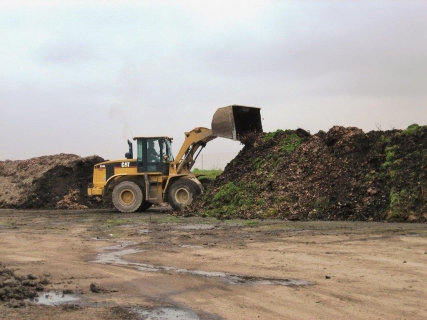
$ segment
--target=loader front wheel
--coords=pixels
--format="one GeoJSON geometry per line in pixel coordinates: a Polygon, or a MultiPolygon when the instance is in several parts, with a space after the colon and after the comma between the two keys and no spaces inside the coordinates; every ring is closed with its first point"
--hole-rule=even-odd
{"type": "Polygon", "coordinates": [[[168,194],[168,199],[170,204],[174,210],[180,210],[185,207],[191,204],[195,196],[201,193],[201,188],[194,182],[188,179],[179,179],[173,183],[169,189],[168,194]]]}
{"type": "Polygon", "coordinates": [[[130,181],[123,181],[114,187],[112,194],[112,200],[114,205],[119,211],[129,213],[137,211],[140,207],[143,202],[143,194],[141,189],[137,183],[130,181]]]}

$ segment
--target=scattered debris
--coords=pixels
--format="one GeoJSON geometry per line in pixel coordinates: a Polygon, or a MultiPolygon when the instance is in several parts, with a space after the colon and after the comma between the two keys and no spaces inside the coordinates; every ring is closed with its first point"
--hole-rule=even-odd
{"type": "Polygon", "coordinates": [[[63,199],[57,202],[55,208],[58,209],[87,209],[89,208],[85,205],[80,204],[81,200],[81,197],[80,190],[76,189],[70,189],[68,194],[65,195],[63,199]]]}
{"type": "Polygon", "coordinates": [[[16,308],[20,307],[25,306],[24,299],[31,299],[37,297],[39,292],[43,291],[45,289],[41,283],[46,281],[44,279],[40,280],[35,275],[31,274],[24,276],[17,276],[13,270],[8,268],[4,266],[0,263],[0,300],[7,302],[9,307],[16,308]]]}
{"type": "Polygon", "coordinates": [[[96,293],[102,293],[119,292],[116,290],[110,290],[102,288],[97,284],[93,282],[90,284],[90,288],[91,292],[96,293]]]}
{"type": "Polygon", "coordinates": [[[102,291],[101,287],[95,283],[92,282],[90,285],[90,288],[91,292],[96,293],[101,293],[102,291]]]}

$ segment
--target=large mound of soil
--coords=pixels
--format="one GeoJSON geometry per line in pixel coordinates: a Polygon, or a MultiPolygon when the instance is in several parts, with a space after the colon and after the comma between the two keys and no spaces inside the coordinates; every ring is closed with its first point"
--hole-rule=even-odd
{"type": "Polygon", "coordinates": [[[405,130],[373,131],[366,133],[355,127],[346,128],[335,126],[326,133],[322,131],[313,135],[301,129],[295,131],[289,130],[251,136],[246,138],[244,147],[237,157],[230,162],[211,187],[182,214],[188,215],[197,214],[227,218],[235,217],[250,218],[315,219],[328,220],[427,221],[427,126],[412,125],[405,130]]]}
{"type": "Polygon", "coordinates": [[[97,156],[93,156],[82,158],[73,154],[58,154],[60,155],[45,156],[33,158],[27,160],[5,161],[0,161],[0,208],[54,209],[78,209],[99,207],[103,205],[102,201],[95,201],[87,196],[87,184],[92,181],[93,169],[94,164],[101,162],[105,159],[97,156]]]}

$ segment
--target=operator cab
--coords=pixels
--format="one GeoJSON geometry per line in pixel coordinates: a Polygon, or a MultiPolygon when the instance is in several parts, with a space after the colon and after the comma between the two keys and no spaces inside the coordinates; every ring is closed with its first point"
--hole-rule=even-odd
{"type": "Polygon", "coordinates": [[[169,163],[174,160],[172,152],[172,138],[168,137],[136,137],[133,139],[137,141],[137,172],[160,172],[164,175],[169,175],[169,163]]]}

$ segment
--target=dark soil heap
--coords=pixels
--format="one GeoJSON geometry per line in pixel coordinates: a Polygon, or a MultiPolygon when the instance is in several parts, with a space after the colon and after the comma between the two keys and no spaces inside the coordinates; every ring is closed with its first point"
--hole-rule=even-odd
{"type": "Polygon", "coordinates": [[[9,301],[9,306],[14,307],[20,307],[25,305],[23,299],[31,299],[37,297],[39,292],[44,290],[43,284],[44,285],[50,284],[47,277],[40,279],[34,275],[30,274],[26,276],[17,276],[12,269],[7,268],[0,263],[0,301],[9,301]]]}
{"type": "Polygon", "coordinates": [[[357,128],[351,127],[347,128],[335,126],[326,133],[322,131],[313,135],[301,129],[295,130],[277,131],[272,133],[250,136],[245,139],[245,146],[236,158],[228,164],[224,171],[207,190],[194,204],[182,213],[186,215],[197,214],[222,218],[279,218],[293,220],[315,219],[324,220],[427,221],[427,126],[412,125],[405,130],[373,131],[366,133],[357,128]]]}
{"type": "Polygon", "coordinates": [[[45,156],[33,158],[27,160],[5,161],[0,161],[0,208],[46,209],[79,209],[101,207],[103,205],[102,201],[91,200],[87,195],[87,184],[92,181],[94,164],[101,162],[105,159],[97,156],[93,156],[82,158],[73,154],[58,154],[60,155],[45,156]]]}

